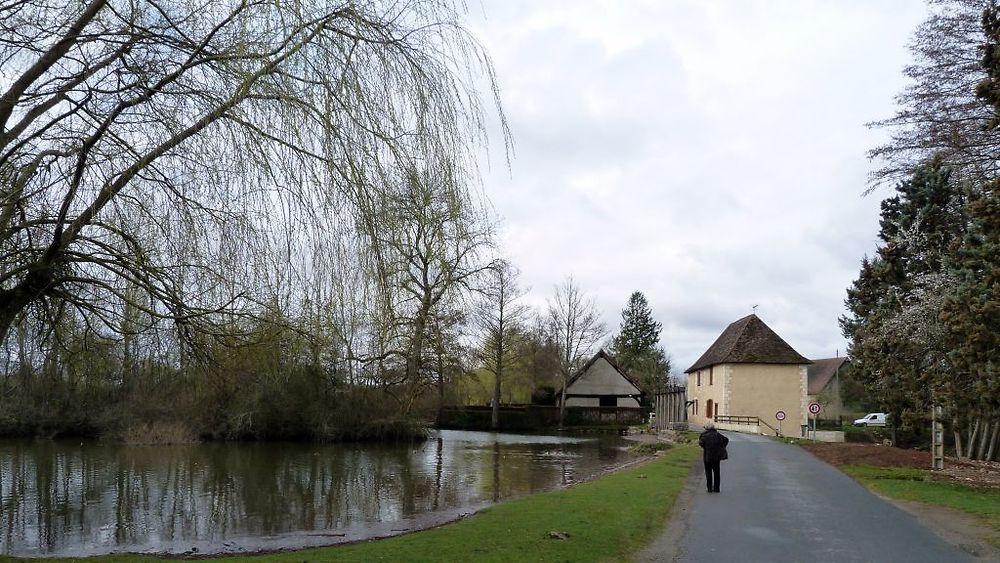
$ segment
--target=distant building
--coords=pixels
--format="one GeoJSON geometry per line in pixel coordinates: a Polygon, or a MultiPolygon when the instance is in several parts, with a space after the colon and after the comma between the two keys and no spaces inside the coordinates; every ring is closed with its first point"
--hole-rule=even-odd
{"type": "Polygon", "coordinates": [[[620,368],[610,356],[602,349],[568,380],[566,392],[566,407],[586,406],[591,407],[603,406],[610,407],[640,407],[641,390],[626,372],[620,368]]]}
{"type": "MultiPolygon", "coordinates": [[[[704,424],[719,417],[756,417],[764,424],[777,427],[776,413],[781,410],[785,415],[783,432],[787,434],[797,433],[800,426],[807,423],[808,387],[808,367],[812,362],[797,352],[753,313],[730,324],[698,360],[686,370],[687,380],[688,418],[691,423],[704,424]]],[[[761,425],[759,432],[769,432],[765,425],[761,425]]]]}
{"type": "Polygon", "coordinates": [[[833,358],[813,360],[812,364],[808,366],[807,373],[808,377],[807,402],[817,402],[823,405],[823,410],[818,418],[835,419],[843,415],[843,407],[841,397],[840,376],[849,360],[845,357],[833,358]]]}

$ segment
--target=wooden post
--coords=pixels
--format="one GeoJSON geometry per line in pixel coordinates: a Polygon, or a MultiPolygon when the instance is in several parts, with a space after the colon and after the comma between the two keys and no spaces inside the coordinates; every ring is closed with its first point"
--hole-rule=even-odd
{"type": "Polygon", "coordinates": [[[942,406],[934,406],[932,409],[932,470],[944,470],[944,464],[943,423],[941,422],[942,410],[942,406]]]}

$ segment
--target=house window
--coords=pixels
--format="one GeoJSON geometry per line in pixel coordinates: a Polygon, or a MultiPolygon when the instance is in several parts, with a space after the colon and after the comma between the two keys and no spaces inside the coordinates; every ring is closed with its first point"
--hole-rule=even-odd
{"type": "Polygon", "coordinates": [[[599,396],[599,407],[617,407],[617,396],[599,396]]]}
{"type": "Polygon", "coordinates": [[[713,385],[714,373],[714,366],[712,366],[711,368],[710,366],[709,377],[709,381],[708,385],[713,385]]]}
{"type": "Polygon", "coordinates": [[[701,370],[700,370],[696,372],[697,384],[697,386],[701,386],[701,370]]]}

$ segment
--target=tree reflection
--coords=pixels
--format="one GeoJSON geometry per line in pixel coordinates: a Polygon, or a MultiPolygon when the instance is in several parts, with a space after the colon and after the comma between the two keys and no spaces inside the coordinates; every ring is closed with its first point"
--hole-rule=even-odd
{"type": "Polygon", "coordinates": [[[134,447],[52,442],[0,442],[0,530],[3,553],[14,555],[88,555],[120,550],[145,551],[184,551],[196,541],[220,551],[225,541],[324,530],[361,530],[376,523],[391,523],[416,515],[500,501],[570,483],[575,471],[594,472],[617,450],[598,447],[597,441],[577,444],[507,443],[491,433],[444,433],[424,443],[387,445],[217,444],[186,446],[134,447]]]}

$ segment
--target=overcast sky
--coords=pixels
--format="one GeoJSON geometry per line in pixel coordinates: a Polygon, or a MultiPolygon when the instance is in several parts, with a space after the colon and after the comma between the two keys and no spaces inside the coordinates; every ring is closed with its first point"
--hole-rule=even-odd
{"type": "Polygon", "coordinates": [[[485,173],[485,191],[500,217],[503,252],[521,269],[531,304],[543,308],[555,285],[571,274],[595,301],[613,334],[619,327],[621,311],[631,291],[642,290],[663,327],[661,341],[673,358],[675,374],[687,369],[729,323],[757,309],[757,314],[795,349],[809,358],[831,357],[847,348],[838,326],[847,287],[857,274],[861,258],[875,248],[879,203],[888,191],[862,197],[872,165],[864,154],[885,135],[866,128],[864,123],[891,115],[894,96],[905,83],[900,71],[911,59],[905,45],[928,9],[920,0],[788,1],[681,1],[485,0],[472,6],[468,25],[493,58],[516,147],[509,173],[494,150],[492,166],[485,173]]]}

